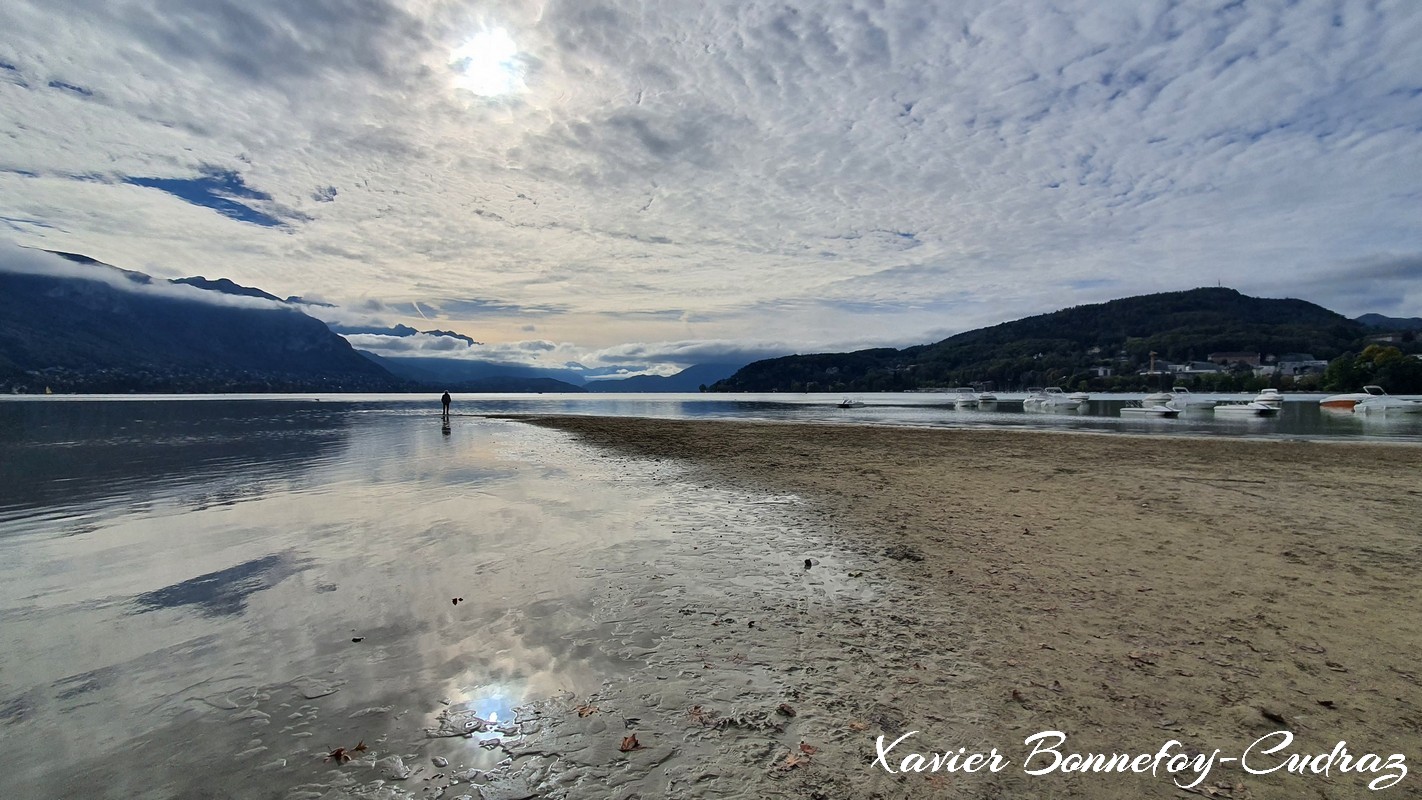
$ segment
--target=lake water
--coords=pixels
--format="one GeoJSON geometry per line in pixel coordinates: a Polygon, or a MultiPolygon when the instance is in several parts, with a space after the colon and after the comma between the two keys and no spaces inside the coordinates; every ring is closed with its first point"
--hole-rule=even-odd
{"type": "MultiPolygon", "coordinates": [[[[1422,442],[1422,418],[1376,420],[1321,413],[1314,401],[1287,402],[1279,419],[1217,420],[1206,414],[1174,420],[1125,420],[1115,414],[1123,399],[1095,401],[1082,413],[1030,414],[1007,403],[992,411],[955,411],[938,395],[862,395],[865,408],[837,409],[838,396],[456,396],[454,418],[442,425],[434,397],[47,398],[0,401],[0,753],[0,797],[249,797],[326,798],[461,795],[450,777],[473,768],[508,797],[549,776],[518,773],[482,740],[526,734],[530,704],[619,697],[627,718],[675,724],[701,696],[774,709],[787,684],[773,671],[747,674],[744,655],[686,634],[687,619],[756,619],[776,608],[831,622],[848,608],[902,591],[890,580],[863,576],[856,555],[802,523],[794,499],[747,495],[695,482],[679,465],[609,457],[563,434],[481,414],[557,413],[1245,436],[1422,442]],[[400,755],[414,772],[405,782],[385,783],[380,762],[349,769],[322,760],[325,753],[363,741],[381,760],[400,755]],[[638,688],[650,680],[660,687],[654,702],[638,688]]],[[[676,782],[678,765],[717,758],[699,747],[732,747],[729,737],[642,761],[650,773],[606,775],[593,756],[562,762],[579,776],[566,796],[605,797],[613,779],[630,798],[639,786],[676,782]]],[[[865,679],[825,670],[819,691],[865,679]]],[[[832,655],[801,650],[794,658],[829,663],[832,655]]],[[[766,771],[756,765],[742,777],[753,788],[766,771]]],[[[594,747],[566,735],[568,752],[594,747]]],[[[805,649],[821,639],[803,634],[792,640],[805,649]]]]}
{"type": "MultiPolygon", "coordinates": [[[[588,394],[476,394],[455,396],[454,411],[460,415],[572,414],[666,418],[736,419],[768,421],[959,428],[1013,428],[1135,434],[1314,439],[1363,439],[1374,441],[1422,442],[1422,414],[1357,414],[1324,410],[1317,405],[1322,394],[1287,394],[1280,414],[1271,418],[1217,416],[1211,411],[1189,411],[1174,419],[1122,416],[1121,407],[1139,401],[1144,395],[1097,395],[1077,410],[1049,413],[1023,411],[1021,394],[1002,394],[994,408],[979,410],[956,410],[948,393],[873,393],[852,395],[866,406],[844,410],[837,407],[844,394],[588,394]]],[[[436,396],[388,395],[321,395],[320,401],[346,403],[363,410],[438,411],[436,396]]],[[[228,402],[237,399],[304,403],[314,401],[314,395],[261,396],[208,396],[205,402],[228,402]]],[[[123,396],[74,396],[21,400],[17,402],[102,402],[109,400],[148,402],[123,396]]],[[[1249,401],[1254,394],[1201,395],[1231,402],[1249,401]]],[[[199,397],[177,395],[166,398],[199,402],[199,397]]]]}
{"type": "MultiPolygon", "coordinates": [[[[819,533],[795,528],[794,499],[746,495],[687,481],[678,465],[611,458],[561,433],[507,421],[461,416],[444,425],[425,403],[213,399],[0,403],[0,753],[0,798],[401,797],[461,796],[477,770],[489,796],[520,797],[540,776],[480,742],[518,739],[540,715],[524,705],[545,703],[543,728],[554,727],[547,703],[615,702],[655,747],[657,725],[685,724],[687,707],[717,694],[772,709],[785,690],[776,676],[749,687],[743,657],[691,636],[722,615],[744,621],[777,606],[809,612],[893,589],[837,579],[852,563],[819,533]],[[349,766],[323,760],[325,753],[364,742],[368,748],[349,766]],[[390,757],[403,758],[409,779],[387,784],[390,757]],[[666,705],[644,698],[646,681],[657,681],[666,705]],[[811,555],[823,569],[808,572],[800,563],[811,555]]],[[[606,797],[623,723],[601,737],[570,728],[538,746],[601,754],[611,741],[613,758],[567,757],[560,768],[588,787],[566,797],[606,797]]],[[[617,773],[625,795],[641,783],[663,785],[701,759],[693,742],[679,747],[685,762],[653,753],[637,762],[647,773],[617,773]]]]}

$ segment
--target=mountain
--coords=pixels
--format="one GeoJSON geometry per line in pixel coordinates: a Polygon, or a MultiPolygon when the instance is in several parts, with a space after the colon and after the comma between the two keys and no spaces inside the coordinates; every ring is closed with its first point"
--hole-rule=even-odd
{"type": "Polygon", "coordinates": [[[582,392],[581,377],[570,370],[555,370],[534,368],[521,365],[462,359],[430,357],[403,357],[381,356],[367,351],[356,351],[362,356],[400,378],[430,388],[452,391],[481,392],[582,392]]]}
{"type": "Polygon", "coordinates": [[[451,331],[439,329],[424,331],[420,332],[429,335],[447,337],[452,338],[466,342],[469,346],[477,346],[481,344],[470,337],[466,335],[451,331]]]}
{"type": "Polygon", "coordinates": [[[391,391],[408,385],[363,357],[322,322],[291,306],[250,295],[229,298],[231,281],[180,282],[201,290],[217,287],[210,301],[203,293],[73,254],[60,254],[85,268],[82,278],[68,273],[0,272],[0,390],[106,392],[391,391]]]}
{"type": "Polygon", "coordinates": [[[237,296],[253,297],[270,300],[276,302],[288,302],[259,289],[240,285],[226,278],[211,280],[201,276],[172,279],[170,283],[189,285],[202,289],[237,296]]]}
{"type": "Polygon", "coordinates": [[[1249,352],[1261,354],[1307,353],[1328,360],[1357,345],[1366,331],[1360,323],[1303,300],[1253,298],[1225,288],[1204,289],[1139,296],[1071,308],[962,333],[936,343],[901,349],[884,348],[841,354],[801,355],[756,362],[711,387],[715,391],[893,391],[991,382],[999,391],[1034,385],[1066,385],[1126,389],[1146,382],[1135,375],[1152,357],[1169,362],[1203,361],[1214,352],[1249,352]],[[1094,377],[1093,368],[1114,372],[1112,380],[1094,377]]]}
{"type": "Polygon", "coordinates": [[[454,386],[453,391],[468,393],[580,393],[586,391],[581,387],[549,378],[522,378],[501,376],[479,379],[454,386]]]}
{"type": "Polygon", "coordinates": [[[438,329],[423,331],[401,324],[390,326],[370,326],[348,325],[335,322],[327,322],[333,332],[343,335],[360,334],[372,334],[399,337],[407,337],[422,334],[447,337],[463,341],[470,346],[477,346],[481,343],[466,335],[451,331],[438,329]]]}
{"type": "Polygon", "coordinates": [[[584,386],[586,391],[608,393],[619,392],[656,392],[675,393],[698,392],[702,386],[709,386],[736,373],[745,364],[739,363],[730,364],[712,363],[693,365],[672,376],[643,375],[620,379],[612,378],[588,381],[584,386]]]}
{"type": "Polygon", "coordinates": [[[1402,331],[1422,331],[1422,317],[1404,318],[1386,316],[1374,313],[1369,313],[1356,318],[1357,322],[1368,328],[1389,332],[1402,331]]]}

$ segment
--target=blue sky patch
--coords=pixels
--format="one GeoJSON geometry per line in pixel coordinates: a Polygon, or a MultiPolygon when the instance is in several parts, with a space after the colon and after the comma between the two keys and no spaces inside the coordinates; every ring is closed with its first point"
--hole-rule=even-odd
{"type": "Polygon", "coordinates": [[[61,81],[53,80],[48,83],[49,88],[59,89],[88,97],[93,97],[93,92],[87,88],[61,81]]]}
{"type": "Polygon", "coordinates": [[[172,178],[132,177],[123,179],[125,183],[161,190],[190,203],[212,209],[234,220],[269,227],[279,227],[284,225],[283,220],[245,204],[240,200],[271,201],[272,196],[247,186],[241,175],[234,171],[205,168],[200,177],[188,179],[172,178]]]}
{"type": "Polygon", "coordinates": [[[1094,279],[1086,279],[1074,280],[1066,282],[1065,286],[1074,290],[1080,291],[1084,290],[1109,287],[1117,283],[1116,279],[1108,278],[1098,278],[1094,279]]]}

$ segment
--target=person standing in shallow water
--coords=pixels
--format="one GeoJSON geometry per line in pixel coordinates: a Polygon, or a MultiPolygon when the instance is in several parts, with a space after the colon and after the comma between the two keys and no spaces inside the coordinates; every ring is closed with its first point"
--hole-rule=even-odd
{"type": "Polygon", "coordinates": [[[444,418],[448,418],[450,413],[451,397],[449,393],[445,391],[441,398],[444,418]]]}

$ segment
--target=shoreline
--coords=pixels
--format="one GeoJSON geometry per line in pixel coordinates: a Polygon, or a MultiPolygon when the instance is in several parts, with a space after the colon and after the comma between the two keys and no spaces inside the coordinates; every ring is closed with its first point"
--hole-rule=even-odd
{"type": "MultiPolygon", "coordinates": [[[[1388,442],[1340,442],[1109,434],[1042,437],[1055,432],[572,416],[499,416],[568,432],[624,455],[684,462],[697,476],[728,485],[799,495],[809,520],[910,586],[925,607],[961,610],[961,627],[944,632],[944,646],[962,647],[976,668],[947,695],[911,691],[926,676],[902,675],[903,732],[918,729],[915,752],[996,747],[1022,758],[1024,737],[1050,729],[1068,734],[1064,752],[1151,753],[1170,738],[1205,754],[1219,748],[1226,756],[1279,729],[1297,734],[1291,752],[1326,753],[1345,739],[1354,752],[1403,753],[1412,767],[1422,766],[1422,688],[1414,658],[1422,643],[1422,613],[1413,609],[1422,584],[1415,568],[1422,544],[1413,521],[1422,517],[1417,451],[1388,442]],[[985,728],[964,738],[936,722],[958,717],[946,706],[980,710],[985,728]]],[[[927,773],[904,778],[979,796],[1178,796],[1184,791],[1148,775],[1026,775],[1018,768],[989,776],[927,773]]],[[[1192,793],[1235,798],[1364,796],[1369,775],[1258,774],[1218,766],[1192,793]]],[[[873,767],[875,729],[861,732],[866,771],[873,767]]],[[[1393,796],[1420,796],[1415,774],[1391,790],[1393,796]]]]}

